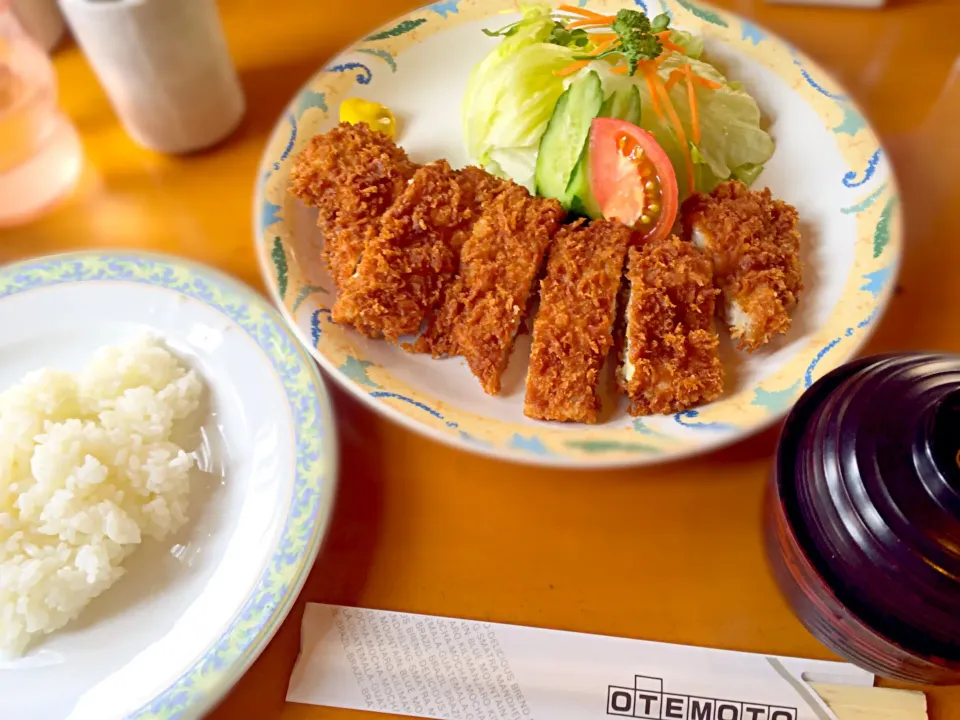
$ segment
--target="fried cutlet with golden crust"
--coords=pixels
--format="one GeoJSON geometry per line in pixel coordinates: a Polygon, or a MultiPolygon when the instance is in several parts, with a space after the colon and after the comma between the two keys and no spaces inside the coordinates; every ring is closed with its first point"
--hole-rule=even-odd
{"type": "Polygon", "coordinates": [[[487,394],[497,394],[523,317],[546,251],[566,213],[557,200],[534,197],[524,188],[511,182],[486,205],[461,251],[459,276],[449,287],[443,303],[424,334],[415,343],[414,350],[431,353],[435,356],[462,355],[487,394]]]}
{"type": "Polygon", "coordinates": [[[602,367],[612,344],[618,292],[631,230],[617,221],[598,220],[588,224],[579,221],[563,228],[558,232],[551,247],[545,276],[540,286],[540,306],[533,325],[533,342],[527,380],[524,412],[528,417],[545,420],[596,422],[601,403],[597,391],[602,367]]]}
{"type": "Polygon", "coordinates": [[[458,171],[459,182],[473,193],[475,202],[482,208],[493,201],[499,194],[509,187],[511,183],[496,176],[477,166],[467,166],[458,171]]]}
{"type": "Polygon", "coordinates": [[[619,389],[630,398],[629,412],[633,415],[665,414],[678,412],[715,400],[723,391],[723,374],[718,352],[719,343],[714,321],[716,290],[713,284],[712,263],[690,243],[671,237],[630,249],[626,274],[627,294],[620,366],[617,375],[619,389]]]}
{"type": "Polygon", "coordinates": [[[681,212],[685,237],[706,253],[713,263],[715,281],[721,292],[723,316],[739,349],[753,352],[777,334],[787,332],[791,322],[789,312],[796,303],[802,287],[801,268],[799,256],[800,235],[797,227],[798,215],[795,208],[782,201],[773,199],[769,190],[751,191],[737,180],[720,184],[710,195],[695,194],[684,202],[681,212]]]}
{"type": "Polygon", "coordinates": [[[367,241],[378,232],[381,217],[404,190],[418,166],[408,159],[406,152],[381,132],[372,129],[365,123],[354,124],[342,123],[328,132],[314,136],[295,159],[290,176],[290,192],[320,211],[317,223],[324,237],[322,256],[330,271],[336,287],[341,290],[354,272],[367,241]]]}
{"type": "Polygon", "coordinates": [[[415,334],[438,303],[445,288],[457,272],[460,250],[480,212],[478,197],[493,193],[494,183],[453,171],[446,161],[441,160],[421,167],[412,177],[404,190],[383,216],[379,232],[369,240],[355,272],[343,287],[332,309],[332,319],[338,323],[350,325],[368,337],[383,337],[396,343],[402,335],[415,334]]]}

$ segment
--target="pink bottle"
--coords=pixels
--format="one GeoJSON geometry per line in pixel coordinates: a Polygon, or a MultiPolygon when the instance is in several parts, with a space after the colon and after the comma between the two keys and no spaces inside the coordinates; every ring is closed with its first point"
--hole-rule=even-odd
{"type": "Polygon", "coordinates": [[[71,123],[56,105],[56,78],[52,64],[44,52],[26,33],[18,22],[7,0],[0,0],[0,227],[26,222],[41,213],[66,194],[74,186],[82,166],[82,150],[79,139],[71,123]]]}

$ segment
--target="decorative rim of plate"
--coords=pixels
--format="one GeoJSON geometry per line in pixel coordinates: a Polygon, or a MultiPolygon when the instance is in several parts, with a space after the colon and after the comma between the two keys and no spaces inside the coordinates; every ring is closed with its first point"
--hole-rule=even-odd
{"type": "MultiPolygon", "coordinates": [[[[313,294],[327,290],[313,286],[295,260],[284,221],[287,176],[295,156],[312,134],[303,130],[335,117],[338,101],[356,87],[368,85],[376,72],[396,72],[401,51],[446,28],[516,10],[514,0],[439,0],[395,19],[343,50],[305,84],[281,114],[265,148],[258,171],[253,210],[255,246],[266,288],[299,339],[339,384],[376,411],[414,431],[452,447],[507,460],[545,466],[592,468],[635,466],[680,459],[713,450],[763,430],[780,419],[811,382],[854,356],[869,338],[876,320],[890,301],[901,259],[903,230],[897,182],[878,139],[856,104],[827,71],[775,34],[735,14],[695,0],[634,0],[633,6],[649,12],[666,12],[680,27],[723,42],[765,66],[793,88],[820,118],[849,169],[842,178],[843,188],[852,194],[840,212],[855,218],[854,263],[833,315],[786,364],[756,385],[699,409],[673,415],[681,435],[667,435],[640,418],[626,427],[534,425],[497,421],[443,404],[393,377],[386,369],[357,358],[347,330],[330,322],[329,308],[318,306],[301,325],[297,318],[314,305],[313,294]],[[735,425],[728,421],[733,409],[739,419],[735,425]]],[[[579,6],[602,11],[632,6],[624,0],[577,0],[579,6]]]]}
{"type": "Polygon", "coordinates": [[[201,717],[232,687],[268,643],[288,613],[313,564],[329,524],[337,482],[338,453],[331,407],[324,383],[317,368],[276,310],[261,296],[241,282],[214,269],[188,260],[152,253],[83,251],[39,257],[9,265],[0,270],[0,299],[41,288],[74,283],[107,282],[142,284],[171,290],[217,310],[245,332],[263,352],[284,387],[296,439],[296,454],[287,512],[277,546],[261,576],[224,633],[165,690],[126,717],[139,720],[176,717],[201,717]]]}

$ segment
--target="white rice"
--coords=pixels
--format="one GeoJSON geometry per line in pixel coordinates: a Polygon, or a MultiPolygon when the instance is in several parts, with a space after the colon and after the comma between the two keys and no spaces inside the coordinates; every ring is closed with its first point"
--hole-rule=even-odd
{"type": "Polygon", "coordinates": [[[195,458],[171,441],[174,424],[197,410],[203,386],[195,371],[189,371],[156,339],[146,336],[122,347],[102,347],[79,375],[45,368],[31,373],[0,395],[0,654],[21,655],[34,635],[56,631],[75,618],[90,601],[112,585],[123,574],[122,561],[147,537],[161,540],[186,523],[190,473],[195,458]]]}

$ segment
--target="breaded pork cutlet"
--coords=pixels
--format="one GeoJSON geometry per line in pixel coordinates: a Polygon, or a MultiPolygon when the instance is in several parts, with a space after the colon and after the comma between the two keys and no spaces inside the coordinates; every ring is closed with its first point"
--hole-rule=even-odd
{"type": "Polygon", "coordinates": [[[723,391],[723,376],[714,317],[716,290],[713,285],[711,262],[691,244],[672,237],[630,249],[628,259],[624,338],[617,378],[619,389],[630,398],[629,412],[633,415],[665,414],[679,412],[716,399],[723,391]]]}
{"type": "Polygon", "coordinates": [[[509,187],[510,183],[476,166],[467,166],[458,171],[458,179],[461,185],[473,194],[474,200],[481,210],[490,203],[502,192],[509,187]]]}
{"type": "Polygon", "coordinates": [[[447,355],[462,355],[487,394],[497,394],[523,317],[546,251],[566,213],[556,200],[533,197],[521,186],[510,183],[483,208],[481,215],[461,251],[459,276],[449,286],[443,303],[425,332],[413,346],[417,351],[430,352],[436,357],[447,355]]]}
{"type": "Polygon", "coordinates": [[[354,272],[366,243],[378,232],[381,217],[402,192],[418,166],[409,160],[404,150],[393,143],[387,136],[363,123],[355,124],[342,123],[330,131],[313,137],[296,158],[290,176],[290,192],[318,210],[318,225],[324,237],[323,257],[338,289],[342,289],[354,272]]]}
{"type": "Polygon", "coordinates": [[[382,337],[397,343],[401,336],[417,333],[440,299],[443,292],[458,270],[460,249],[480,214],[478,197],[495,196],[494,182],[456,172],[445,161],[441,160],[421,167],[412,177],[403,192],[382,217],[379,232],[369,240],[355,272],[344,285],[332,310],[332,319],[338,323],[351,325],[360,332],[370,337],[382,337]]]}
{"type": "Polygon", "coordinates": [[[533,324],[533,342],[527,380],[524,412],[528,417],[545,420],[596,422],[601,403],[597,391],[602,367],[612,344],[618,292],[631,230],[617,221],[598,220],[587,225],[580,221],[563,228],[558,232],[550,251],[546,274],[540,286],[540,307],[533,324]]]}
{"type": "Polygon", "coordinates": [[[777,334],[786,332],[790,326],[790,309],[796,304],[802,285],[799,251],[800,235],[797,226],[798,215],[795,208],[779,200],[772,199],[769,189],[750,191],[739,181],[728,181],[718,186],[710,195],[696,194],[686,200],[681,211],[685,236],[698,248],[704,250],[713,263],[715,280],[722,293],[723,316],[740,348],[753,352],[777,334]]]}

